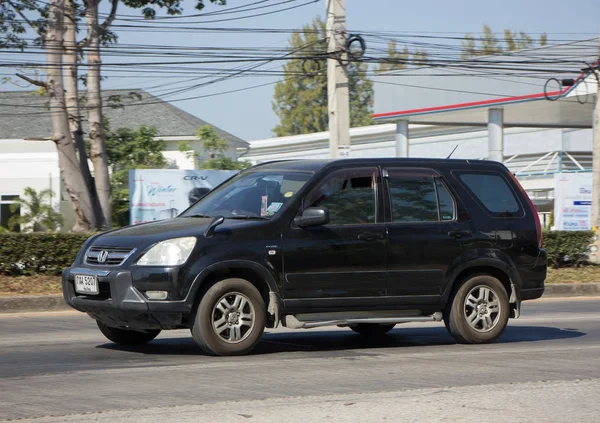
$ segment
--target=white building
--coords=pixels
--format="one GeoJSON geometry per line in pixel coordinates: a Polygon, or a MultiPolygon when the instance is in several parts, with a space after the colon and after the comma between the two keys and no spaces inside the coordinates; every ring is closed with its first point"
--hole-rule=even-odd
{"type": "MultiPolygon", "coordinates": [[[[31,92],[18,91],[16,92],[0,92],[0,226],[6,227],[11,214],[9,205],[21,195],[26,187],[31,187],[36,190],[51,189],[54,193],[54,205],[59,208],[65,219],[64,229],[72,228],[73,218],[72,204],[62,186],[55,143],[48,140],[52,133],[50,116],[45,106],[47,99],[31,92]]],[[[208,123],[173,106],[141,90],[114,90],[103,92],[105,104],[105,114],[109,121],[111,129],[124,127],[135,129],[143,125],[157,127],[157,139],[164,140],[166,147],[163,154],[173,168],[186,169],[193,169],[196,163],[178,150],[182,141],[189,143],[190,147],[202,157],[201,141],[195,135],[198,129],[208,123]],[[122,108],[107,108],[108,99],[117,95],[122,97],[122,108]]],[[[220,129],[215,127],[217,134],[227,140],[229,147],[226,155],[233,158],[248,150],[248,143],[220,129]]]]}

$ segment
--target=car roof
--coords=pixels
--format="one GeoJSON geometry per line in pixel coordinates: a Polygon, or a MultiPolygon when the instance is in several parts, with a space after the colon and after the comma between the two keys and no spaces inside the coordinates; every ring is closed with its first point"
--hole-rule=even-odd
{"type": "Polygon", "coordinates": [[[253,166],[249,170],[288,171],[301,171],[316,172],[326,167],[365,166],[382,166],[401,165],[408,166],[413,165],[417,166],[448,167],[471,166],[476,165],[477,168],[493,168],[504,167],[501,163],[483,160],[459,159],[407,158],[354,158],[350,159],[299,159],[272,161],[266,162],[253,166]]]}

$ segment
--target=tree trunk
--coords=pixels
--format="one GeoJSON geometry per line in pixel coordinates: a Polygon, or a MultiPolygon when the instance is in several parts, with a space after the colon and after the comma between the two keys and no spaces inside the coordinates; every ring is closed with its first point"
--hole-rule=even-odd
{"type": "Polygon", "coordinates": [[[100,204],[98,200],[93,178],[90,171],[84,139],[78,87],[78,76],[79,54],[80,50],[77,44],[77,30],[76,11],[72,0],[65,0],[65,19],[64,46],[64,59],[66,71],[65,76],[65,97],[70,129],[72,137],[79,160],[79,165],[84,180],[90,193],[96,221],[100,223],[103,219],[100,204]]]}
{"type": "Polygon", "coordinates": [[[88,118],[90,145],[90,158],[93,164],[95,185],[103,216],[103,223],[106,229],[110,229],[112,225],[111,187],[103,128],[100,69],[101,65],[100,56],[100,30],[98,20],[98,0],[88,0],[86,10],[88,45],[87,57],[88,63],[88,118]]]}
{"type": "Polygon", "coordinates": [[[48,21],[45,46],[47,53],[47,88],[49,96],[49,104],[52,120],[53,131],[52,140],[56,143],[59,159],[59,165],[62,179],[66,190],[72,200],[76,216],[74,231],[89,231],[97,227],[91,201],[90,193],[82,177],[77,155],[71,135],[64,96],[62,76],[63,65],[62,61],[63,47],[64,14],[65,8],[64,0],[49,0],[48,21]]]}

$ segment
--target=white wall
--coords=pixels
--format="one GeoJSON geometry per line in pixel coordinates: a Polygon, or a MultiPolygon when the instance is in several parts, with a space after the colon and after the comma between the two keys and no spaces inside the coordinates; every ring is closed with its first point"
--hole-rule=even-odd
{"type": "MultiPolygon", "coordinates": [[[[22,196],[25,188],[30,187],[38,191],[48,189],[52,189],[53,193],[53,205],[57,210],[60,204],[61,188],[60,173],[58,167],[58,157],[56,153],[46,152],[33,152],[31,153],[10,153],[0,154],[0,195],[17,195],[22,196]]],[[[69,216],[67,215],[65,220],[69,220],[69,216]]]]}

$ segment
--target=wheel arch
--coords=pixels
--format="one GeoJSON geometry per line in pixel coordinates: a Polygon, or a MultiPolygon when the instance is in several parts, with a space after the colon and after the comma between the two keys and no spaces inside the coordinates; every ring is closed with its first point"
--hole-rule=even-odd
{"type": "Polygon", "coordinates": [[[442,296],[442,303],[445,307],[449,302],[462,283],[464,281],[476,275],[483,274],[493,276],[501,282],[507,293],[511,307],[511,313],[510,317],[519,317],[520,311],[520,292],[521,280],[515,267],[510,263],[497,259],[472,260],[454,271],[446,290],[442,296]]]}
{"type": "Polygon", "coordinates": [[[192,314],[195,314],[201,299],[208,289],[216,283],[222,280],[232,278],[238,278],[246,280],[256,287],[265,302],[268,314],[267,327],[276,327],[280,319],[281,301],[278,288],[274,278],[271,274],[265,267],[258,263],[242,260],[232,260],[218,263],[209,266],[204,269],[198,274],[193,283],[189,295],[193,299],[192,314]]]}

